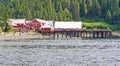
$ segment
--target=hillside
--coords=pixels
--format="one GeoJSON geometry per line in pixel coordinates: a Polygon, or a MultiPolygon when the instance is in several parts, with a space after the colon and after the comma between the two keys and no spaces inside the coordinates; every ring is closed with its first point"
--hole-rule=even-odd
{"type": "Polygon", "coordinates": [[[120,0],[0,0],[0,13],[1,15],[5,13],[4,12],[8,14],[11,18],[25,18],[29,20],[33,19],[34,18],[39,18],[47,20],[64,21],[74,21],[85,20],[82,18],[88,19],[86,18],[93,19],[98,19],[98,22],[100,18],[101,19],[108,21],[106,22],[115,23],[120,23],[119,21],[120,19],[118,19],[120,14],[120,0]]]}

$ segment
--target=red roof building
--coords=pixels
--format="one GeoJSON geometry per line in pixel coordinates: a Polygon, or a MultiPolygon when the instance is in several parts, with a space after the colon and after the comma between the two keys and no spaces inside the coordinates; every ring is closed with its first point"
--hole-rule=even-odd
{"type": "Polygon", "coordinates": [[[40,29],[42,25],[46,24],[45,23],[45,20],[43,20],[35,18],[36,19],[34,19],[30,22],[28,23],[28,27],[31,29],[40,29]]]}
{"type": "Polygon", "coordinates": [[[32,21],[28,23],[28,27],[31,29],[35,30],[39,30],[43,32],[50,32],[53,28],[53,21],[48,21],[35,18],[35,19],[32,20],[32,21]]]}
{"type": "Polygon", "coordinates": [[[9,24],[11,25],[12,29],[24,29],[26,24],[26,20],[24,19],[9,19],[9,24]]]}
{"type": "Polygon", "coordinates": [[[45,24],[41,26],[41,31],[44,32],[50,32],[54,30],[53,21],[46,21],[46,23],[45,24]]]}

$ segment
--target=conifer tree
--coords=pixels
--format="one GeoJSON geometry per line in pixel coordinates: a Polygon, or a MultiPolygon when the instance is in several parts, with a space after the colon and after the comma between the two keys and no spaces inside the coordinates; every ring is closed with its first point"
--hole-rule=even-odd
{"type": "Polygon", "coordinates": [[[80,7],[78,6],[80,6],[78,1],[76,0],[75,1],[71,6],[71,9],[72,13],[73,17],[72,15],[74,21],[79,21],[80,19],[80,14],[79,16],[80,12],[80,7]]]}
{"type": "MultiPolygon", "coordinates": [[[[88,18],[93,19],[98,18],[106,20],[106,18],[110,17],[110,12],[111,14],[111,15],[113,22],[117,20],[115,19],[118,19],[119,15],[118,17],[119,11],[118,13],[120,6],[120,0],[0,0],[0,11],[2,14],[7,7],[8,11],[8,15],[10,15],[12,19],[13,18],[17,18],[15,19],[22,18],[20,19],[25,18],[28,20],[33,20],[31,19],[38,18],[47,20],[69,20],[78,21],[81,19],[79,18],[83,18],[87,19],[88,18]],[[69,14],[69,16],[67,16],[67,19],[65,19],[66,15],[67,15],[69,14]],[[71,15],[72,16],[72,20],[71,17],[71,15]],[[72,12],[72,15],[71,14],[72,12]]],[[[108,23],[111,20],[107,20],[108,23]]]]}

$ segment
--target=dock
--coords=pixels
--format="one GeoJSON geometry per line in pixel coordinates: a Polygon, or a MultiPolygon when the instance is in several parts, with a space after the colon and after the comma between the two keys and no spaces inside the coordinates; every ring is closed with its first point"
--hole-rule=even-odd
{"type": "Polygon", "coordinates": [[[110,30],[54,30],[56,31],[48,32],[44,32],[40,33],[43,35],[52,36],[54,38],[70,38],[75,37],[80,38],[78,37],[85,38],[111,38],[112,36],[112,31],[110,30]]]}

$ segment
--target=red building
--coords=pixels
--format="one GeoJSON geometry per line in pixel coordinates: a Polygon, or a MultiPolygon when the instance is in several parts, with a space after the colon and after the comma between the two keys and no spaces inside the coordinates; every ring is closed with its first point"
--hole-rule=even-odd
{"type": "Polygon", "coordinates": [[[9,24],[11,25],[12,29],[24,29],[26,24],[26,20],[24,19],[9,19],[9,24]]]}
{"type": "Polygon", "coordinates": [[[34,19],[30,22],[28,23],[28,27],[31,29],[36,29],[34,30],[38,29],[37,30],[41,28],[41,26],[45,24],[45,20],[43,20],[35,18],[36,19],[34,19]]]}
{"type": "Polygon", "coordinates": [[[49,32],[54,31],[53,21],[46,21],[46,23],[42,26],[41,27],[41,31],[44,32],[49,32]]]}

